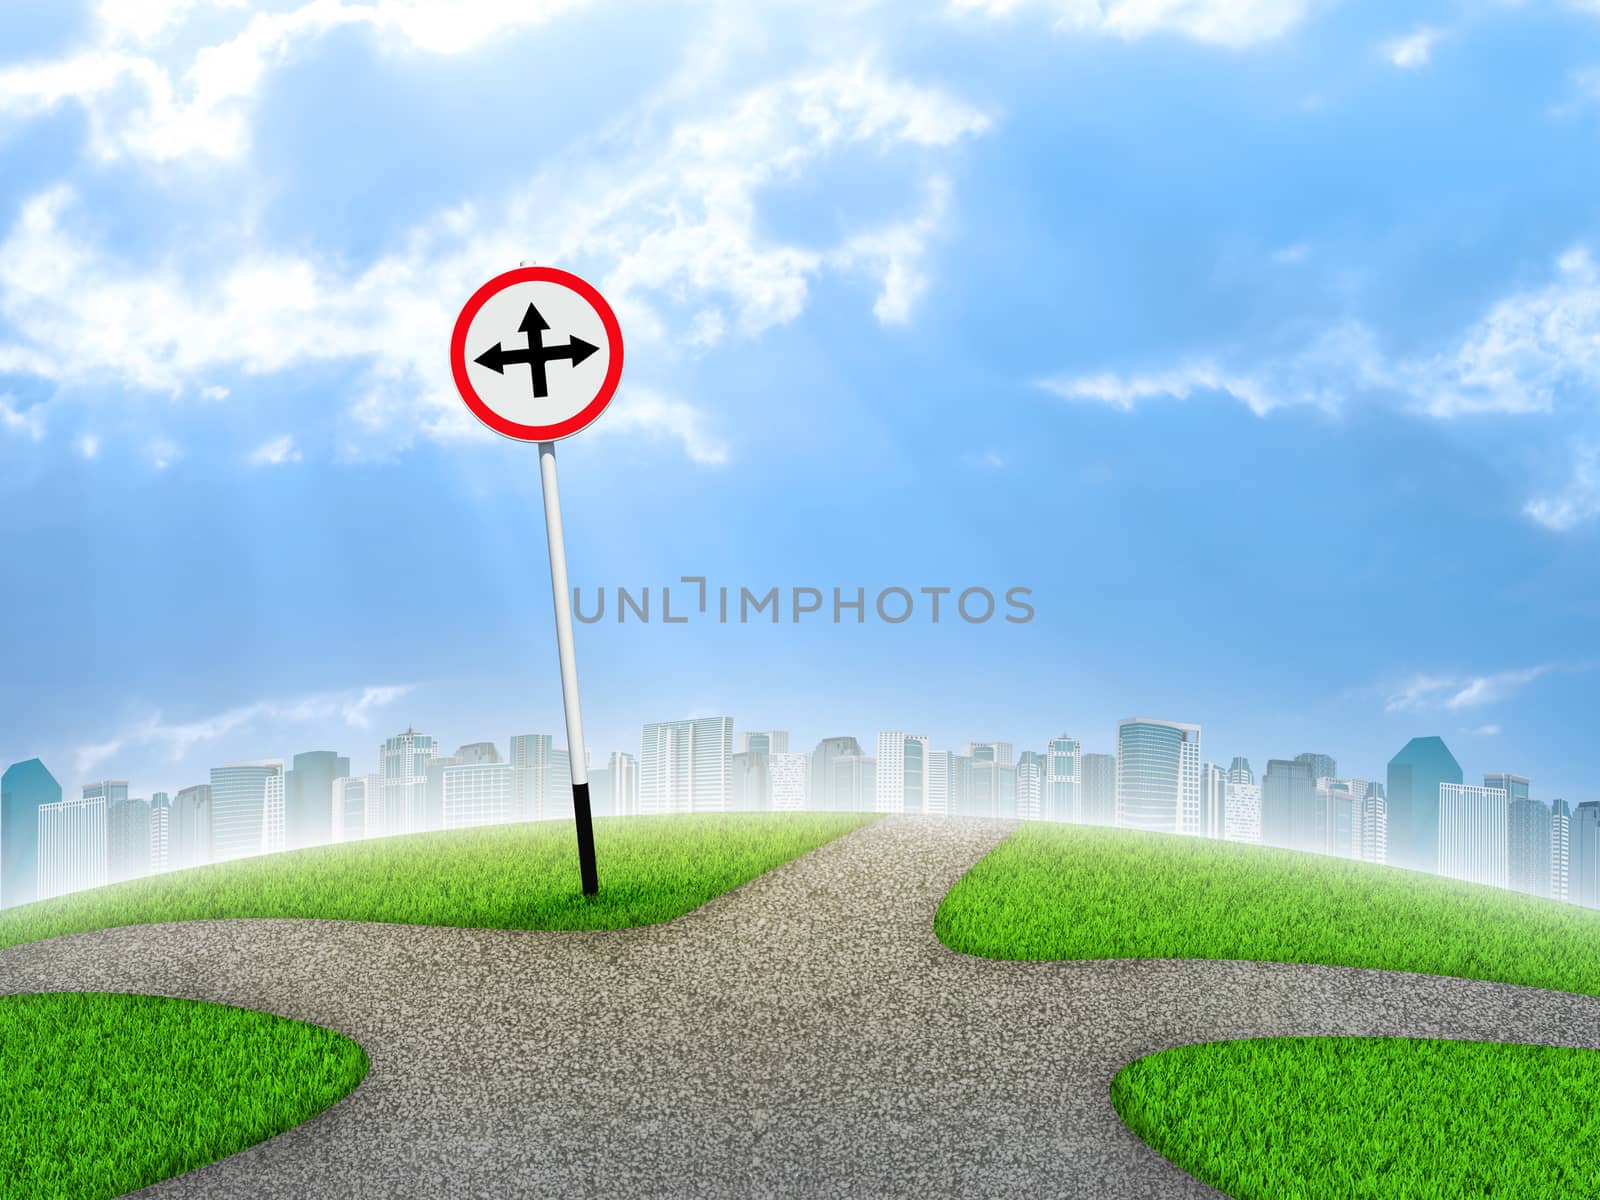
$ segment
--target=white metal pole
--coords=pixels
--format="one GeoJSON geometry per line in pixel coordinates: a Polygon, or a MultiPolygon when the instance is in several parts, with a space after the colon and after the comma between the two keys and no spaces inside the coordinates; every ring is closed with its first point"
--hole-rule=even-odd
{"type": "Polygon", "coordinates": [[[538,446],[560,668],[583,886],[584,894],[594,894],[597,890],[584,739],[582,726],[571,614],[571,595],[568,582],[554,443],[541,441],[538,446]]]}

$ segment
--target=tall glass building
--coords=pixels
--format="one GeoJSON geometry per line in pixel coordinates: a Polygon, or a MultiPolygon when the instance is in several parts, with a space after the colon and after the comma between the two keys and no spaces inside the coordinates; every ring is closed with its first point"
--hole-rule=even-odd
{"type": "Polygon", "coordinates": [[[1570,819],[1568,901],[1587,907],[1600,907],[1600,802],[1586,801],[1577,805],[1572,811],[1570,819]]]}
{"type": "Polygon", "coordinates": [[[1445,876],[1502,888],[1507,886],[1508,855],[1507,851],[1508,807],[1504,789],[1447,783],[1440,784],[1437,873],[1445,876]]]}
{"type": "Polygon", "coordinates": [[[1080,760],[1082,777],[1080,803],[1080,818],[1083,822],[1105,826],[1114,825],[1116,818],[1117,772],[1117,756],[1108,754],[1083,753],[1080,760]]]}
{"type": "Polygon", "coordinates": [[[1201,727],[1197,725],[1138,718],[1119,721],[1116,796],[1116,824],[1124,827],[1174,833],[1198,834],[1200,830],[1200,749],[1201,727]]]}
{"type": "Polygon", "coordinates": [[[218,862],[264,853],[269,847],[269,801],[282,796],[284,761],[280,759],[233,763],[210,769],[210,788],[211,861],[218,862]]]}
{"type": "Polygon", "coordinates": [[[855,737],[828,737],[820,740],[812,755],[811,780],[811,807],[821,811],[853,811],[853,795],[836,796],[834,762],[842,758],[860,759],[863,751],[855,737]]]}
{"type": "Polygon", "coordinates": [[[1387,786],[1387,836],[1388,862],[1393,865],[1434,873],[1438,867],[1438,837],[1441,784],[1463,784],[1463,771],[1440,737],[1430,736],[1411,739],[1388,763],[1387,786]]]}
{"type": "MultiPolygon", "coordinates": [[[[433,736],[409,729],[405,732],[387,739],[379,749],[379,773],[383,787],[383,826],[380,835],[414,833],[429,828],[427,764],[437,753],[433,736]]],[[[375,833],[369,829],[368,837],[375,833]]]]}
{"type": "Polygon", "coordinates": [[[676,812],[726,812],[732,807],[733,720],[730,716],[649,723],[642,730],[639,764],[639,812],[645,814],[676,812]]]}
{"type": "Polygon", "coordinates": [[[1076,822],[1084,819],[1081,804],[1081,742],[1064,734],[1047,742],[1044,806],[1044,820],[1076,822]]]}
{"type": "Polygon", "coordinates": [[[58,804],[62,799],[62,788],[38,758],[12,764],[0,777],[0,907],[8,907],[37,900],[37,874],[39,809],[48,804],[58,804]]]}
{"type": "Polygon", "coordinates": [[[1316,783],[1309,764],[1299,760],[1271,759],[1262,777],[1260,798],[1262,841],[1267,845],[1319,853],[1326,850],[1325,831],[1318,819],[1316,783]]]}
{"type": "Polygon", "coordinates": [[[335,780],[348,777],[350,768],[349,759],[334,752],[325,750],[296,754],[286,780],[285,799],[285,847],[291,849],[325,845],[332,841],[333,785],[335,780]]]}
{"type": "Polygon", "coordinates": [[[903,731],[881,731],[878,736],[878,748],[874,811],[885,813],[925,813],[927,809],[927,773],[928,739],[926,735],[910,734],[903,731]]]}
{"type": "Polygon", "coordinates": [[[170,816],[168,858],[170,869],[177,870],[205,864],[211,862],[211,789],[209,785],[198,785],[181,789],[174,797],[170,816]]]}

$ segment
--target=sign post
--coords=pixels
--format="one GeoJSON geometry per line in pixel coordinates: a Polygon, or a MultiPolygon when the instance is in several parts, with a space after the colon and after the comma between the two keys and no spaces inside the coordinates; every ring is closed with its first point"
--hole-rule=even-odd
{"type": "Polygon", "coordinates": [[[554,443],[589,426],[609,404],[620,381],[624,347],[616,316],[600,293],[580,277],[551,267],[528,266],[505,272],[482,285],[465,304],[455,324],[449,349],[453,378],[466,405],[480,421],[504,437],[538,444],[539,460],[583,895],[596,895],[598,885],[587,774],[554,443]]]}

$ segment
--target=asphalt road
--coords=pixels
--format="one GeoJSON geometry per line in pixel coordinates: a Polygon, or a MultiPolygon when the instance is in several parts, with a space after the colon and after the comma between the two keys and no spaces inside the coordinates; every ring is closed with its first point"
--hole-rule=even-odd
{"type": "Polygon", "coordinates": [[[957,955],[934,937],[931,920],[942,896],[1015,825],[999,821],[890,818],[831,843],[666,925],[607,933],[503,932],[330,922],[243,920],[133,927],[71,936],[0,951],[0,992],[76,989],[130,991],[224,1002],[315,1022],[354,1036],[372,1056],[371,1074],[345,1101],[301,1126],[227,1159],[136,1193],[148,1197],[513,1197],[517,1196],[844,1197],[1038,1196],[1127,1198],[1220,1196],[1156,1155],[1121,1124],[1108,1100],[1109,1079],[1127,1062],[1164,1047],[1226,1038],[1285,1035],[1409,1035],[1600,1047],[1600,999],[1395,972],[1272,964],[1143,960],[1009,964],[957,955]]]}

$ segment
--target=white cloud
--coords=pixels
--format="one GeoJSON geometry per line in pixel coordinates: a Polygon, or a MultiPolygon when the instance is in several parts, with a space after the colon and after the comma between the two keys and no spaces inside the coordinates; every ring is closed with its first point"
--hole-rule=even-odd
{"type": "Polygon", "coordinates": [[[285,11],[259,11],[232,0],[105,0],[96,12],[98,45],[60,58],[0,68],[0,112],[28,117],[73,100],[88,111],[92,154],[105,161],[128,157],[162,162],[192,155],[235,160],[248,149],[254,102],[267,75],[305,44],[344,26],[365,26],[405,47],[441,54],[460,54],[517,29],[537,26],[590,0],[528,0],[512,5],[493,0],[310,0],[285,11]],[[239,12],[244,23],[231,38],[178,54],[168,38],[201,8],[239,12]]]}
{"type": "Polygon", "coordinates": [[[1559,491],[1531,499],[1525,505],[1523,511],[1529,518],[1553,531],[1564,532],[1600,516],[1600,444],[1591,441],[1577,445],[1569,478],[1559,491]]]}
{"type": "Polygon", "coordinates": [[[261,701],[196,720],[176,723],[164,722],[158,712],[144,717],[104,741],[79,746],[75,756],[76,773],[84,773],[126,751],[154,746],[166,750],[174,762],[184,759],[194,747],[217,740],[238,729],[273,724],[301,724],[339,719],[352,729],[368,729],[373,713],[412,692],[414,685],[368,686],[360,691],[325,692],[289,701],[261,701]]]}
{"type": "Polygon", "coordinates": [[[1498,724],[1491,723],[1482,725],[1470,731],[1471,735],[1482,737],[1494,737],[1503,734],[1503,728],[1498,724]]]}
{"type": "Polygon", "coordinates": [[[293,435],[284,435],[265,442],[250,453],[248,460],[253,466],[273,466],[302,461],[302,453],[295,444],[293,435]]]}
{"type": "Polygon", "coordinates": [[[975,11],[1001,18],[1026,8],[1041,8],[1055,14],[1057,30],[1116,36],[1130,41],[1154,35],[1177,35],[1201,42],[1240,48],[1280,37],[1302,21],[1311,6],[1303,0],[950,0],[950,7],[957,11],[975,11]]]}
{"type": "Polygon", "coordinates": [[[690,459],[702,465],[721,465],[728,461],[727,444],[708,430],[708,419],[701,411],[686,403],[668,399],[644,387],[625,387],[594,428],[595,433],[643,432],[650,434],[663,434],[679,442],[690,459]]]}
{"type": "Polygon", "coordinates": [[[79,436],[73,445],[82,458],[91,459],[98,457],[101,447],[101,441],[97,435],[86,433],[79,436]]]}
{"type": "Polygon", "coordinates": [[[35,404],[25,409],[17,407],[14,397],[7,393],[0,393],[0,428],[9,433],[30,437],[35,442],[42,441],[45,434],[44,411],[43,405],[35,404]]]}
{"type": "Polygon", "coordinates": [[[199,396],[204,400],[218,402],[227,398],[230,394],[229,388],[214,385],[202,387],[199,392],[199,396]]]}
{"type": "Polygon", "coordinates": [[[1416,30],[1409,34],[1384,43],[1379,49],[1383,57],[1393,65],[1403,69],[1415,69],[1426,65],[1430,60],[1432,49],[1442,37],[1442,31],[1425,27],[1416,30]]]}
{"type": "Polygon", "coordinates": [[[165,470],[182,457],[182,449],[169,438],[159,435],[150,439],[146,447],[147,455],[152,466],[157,470],[165,470]]]}
{"type": "Polygon", "coordinates": [[[1350,390],[1378,386],[1387,381],[1388,371],[1369,331],[1356,322],[1345,322],[1328,329],[1306,346],[1290,354],[1267,361],[1252,371],[1229,370],[1206,358],[1156,371],[1128,373],[1107,372],[1049,377],[1036,381],[1036,386],[1065,399],[1099,401],[1130,412],[1139,402],[1163,396],[1183,401],[1200,392],[1230,395],[1261,417],[1285,405],[1309,405],[1329,411],[1337,410],[1350,390]]]}
{"type": "Polygon", "coordinates": [[[1448,711],[1459,711],[1505,700],[1530,683],[1556,669],[1552,663],[1532,667],[1508,670],[1486,675],[1466,676],[1421,674],[1410,678],[1391,691],[1386,703],[1386,712],[1409,711],[1428,708],[1441,708],[1448,711]]]}
{"type": "MultiPolygon", "coordinates": [[[[1212,356],[1143,370],[1066,373],[1037,381],[1039,387],[1067,399],[1100,401],[1128,411],[1145,399],[1163,396],[1179,399],[1206,392],[1230,395],[1261,416],[1288,404],[1309,404],[1334,412],[1352,398],[1374,394],[1436,419],[1455,419],[1475,414],[1550,414],[1565,406],[1594,409],[1593,392],[1600,387],[1600,271],[1587,248],[1579,245],[1558,256],[1550,282],[1514,292],[1494,304],[1443,352],[1395,358],[1383,353],[1369,328],[1351,319],[1331,327],[1296,351],[1263,359],[1248,367],[1222,363],[1212,356]]],[[[1600,515],[1600,452],[1593,443],[1581,443],[1574,453],[1571,479],[1558,491],[1528,500],[1523,511],[1531,519],[1554,530],[1566,530],[1600,515]]]]}
{"type": "MultiPolygon", "coordinates": [[[[14,331],[14,345],[0,345],[0,368],[22,363],[57,383],[102,380],[181,395],[195,378],[226,368],[251,376],[330,360],[366,363],[339,452],[343,458],[383,457],[420,436],[446,440],[483,435],[457,398],[440,345],[460,303],[482,280],[525,258],[571,263],[606,292],[628,333],[629,386],[670,370],[679,357],[730,336],[752,337],[803,312],[811,279],[826,270],[866,273],[880,283],[874,312],[883,323],[904,323],[929,282],[923,256],[946,211],[950,186],[938,173],[925,174],[921,211],[822,247],[776,242],[762,235],[756,202],[762,190],[805,179],[847,146],[927,156],[988,127],[988,117],[941,92],[889,79],[865,61],[806,70],[747,91],[712,119],[681,120],[664,136],[604,147],[578,162],[558,156],[502,203],[456,206],[408,231],[396,249],[353,276],[342,264],[248,249],[232,262],[170,258],[153,271],[131,268],[73,229],[80,213],[71,189],[53,188],[30,198],[0,248],[0,312],[14,331]],[[92,290],[70,282],[84,277],[104,281],[92,290]],[[98,331],[86,345],[82,329],[98,331]]],[[[698,462],[721,461],[727,448],[687,418],[681,401],[669,410],[643,399],[635,428],[669,421],[698,462]]]]}

